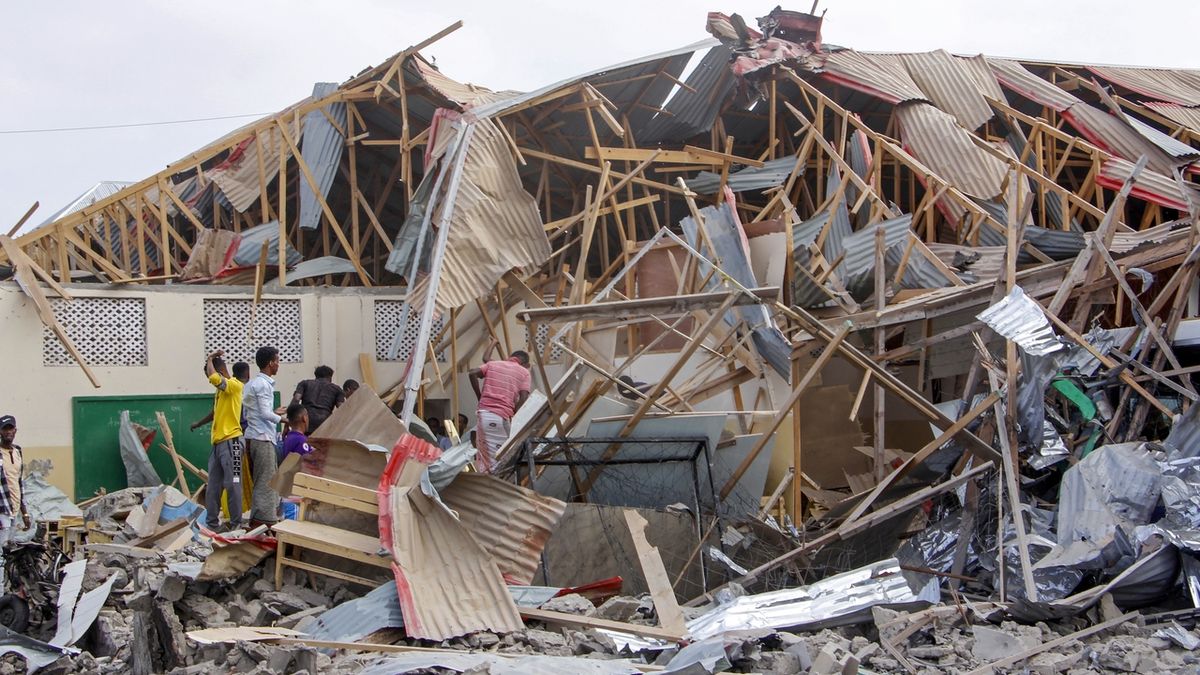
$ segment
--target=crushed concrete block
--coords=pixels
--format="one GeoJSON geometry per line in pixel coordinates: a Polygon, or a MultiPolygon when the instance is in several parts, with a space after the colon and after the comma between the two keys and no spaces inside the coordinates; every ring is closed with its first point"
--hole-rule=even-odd
{"type": "Polygon", "coordinates": [[[327,662],[330,660],[328,656],[323,654],[319,654],[316,649],[305,647],[296,649],[292,653],[294,668],[293,672],[306,673],[310,675],[319,675],[321,665],[318,659],[319,656],[324,656],[327,662]]]}
{"type": "Polygon", "coordinates": [[[282,588],[281,592],[288,593],[302,600],[310,606],[327,606],[329,602],[328,596],[304,586],[294,585],[287,585],[282,588]]]}
{"type": "Polygon", "coordinates": [[[268,646],[258,642],[248,641],[239,641],[236,648],[256,664],[269,660],[271,654],[271,650],[268,646]]]}
{"type": "Polygon", "coordinates": [[[608,600],[595,610],[595,616],[608,620],[623,622],[628,622],[637,616],[642,604],[640,599],[622,596],[616,596],[608,600]]]}
{"type": "Polygon", "coordinates": [[[774,652],[768,651],[761,654],[755,667],[755,671],[774,673],[785,675],[793,675],[804,672],[800,659],[797,655],[786,652],[774,652]]]}
{"type": "Polygon", "coordinates": [[[229,611],[219,603],[207,597],[193,594],[189,594],[179,603],[185,615],[188,619],[208,628],[219,627],[228,623],[230,618],[229,611]]]}
{"type": "Polygon", "coordinates": [[[267,661],[267,665],[271,672],[276,673],[286,673],[293,660],[293,655],[289,650],[278,648],[271,650],[271,654],[267,661]]]}
{"type": "Polygon", "coordinates": [[[499,636],[489,631],[479,631],[465,636],[465,642],[467,646],[473,649],[489,649],[499,644],[500,640],[499,636]]]}
{"type": "Polygon", "coordinates": [[[164,600],[158,600],[155,604],[151,613],[151,618],[158,636],[163,655],[163,663],[165,668],[170,669],[184,665],[189,651],[186,643],[184,627],[178,618],[171,602],[164,600]]]}
{"type": "MultiPolygon", "coordinates": [[[[264,593],[274,592],[275,589],[273,581],[263,578],[255,580],[252,584],[251,588],[246,594],[257,597],[264,593]]],[[[273,566],[267,565],[267,569],[273,570],[273,566]]]]}
{"type": "Polygon", "coordinates": [[[974,636],[974,645],[972,649],[972,657],[981,662],[991,662],[1038,646],[1043,643],[1040,638],[1027,634],[1017,634],[989,626],[975,625],[972,629],[974,636]]]}
{"type": "Polygon", "coordinates": [[[1065,654],[1050,652],[1046,652],[1036,655],[1029,660],[1027,667],[1038,675],[1055,675],[1066,672],[1083,659],[1083,650],[1069,654],[1065,654]]]}
{"type": "Polygon", "coordinates": [[[857,660],[833,643],[827,643],[820,651],[814,659],[809,672],[815,675],[837,675],[847,672],[856,672],[857,660]]]}
{"type": "Polygon", "coordinates": [[[900,663],[896,660],[890,657],[883,655],[874,655],[868,659],[868,663],[876,670],[886,672],[897,671],[901,669],[900,663]]]}
{"type": "Polygon", "coordinates": [[[326,611],[326,607],[313,607],[308,609],[283,616],[275,620],[272,624],[277,627],[295,629],[298,624],[306,618],[318,616],[326,611]]]}
{"type": "Polygon", "coordinates": [[[215,666],[224,666],[227,662],[227,658],[231,650],[225,645],[221,644],[203,645],[197,653],[196,657],[199,662],[211,663],[215,666]]]}
{"type": "Polygon", "coordinates": [[[555,597],[540,606],[542,609],[577,615],[588,616],[596,615],[597,610],[594,604],[589,600],[578,594],[568,594],[563,596],[555,597]]]}
{"type": "Polygon", "coordinates": [[[131,640],[129,645],[128,672],[134,675],[149,675],[157,671],[153,659],[151,645],[151,633],[153,625],[144,612],[136,612],[131,622],[131,640]]]}
{"type": "Polygon", "coordinates": [[[173,574],[168,574],[164,578],[157,591],[157,597],[172,602],[177,602],[183,599],[187,586],[187,580],[180,576],[173,574]]]}
{"type": "Polygon", "coordinates": [[[290,614],[304,610],[314,606],[302,598],[292,593],[285,591],[272,591],[267,593],[263,593],[259,599],[265,604],[273,608],[282,615],[290,614]]]}
{"type": "Polygon", "coordinates": [[[923,646],[915,646],[909,648],[908,653],[914,657],[924,659],[940,659],[948,655],[953,655],[953,647],[950,645],[925,645],[923,646]]]}
{"type": "Polygon", "coordinates": [[[153,608],[155,601],[155,597],[150,591],[138,591],[125,597],[125,604],[128,609],[138,612],[148,612],[153,608]]]}
{"type": "Polygon", "coordinates": [[[567,649],[567,642],[565,637],[559,633],[535,629],[528,629],[514,633],[519,642],[532,648],[533,652],[551,655],[571,655],[571,650],[567,649]]]}
{"type": "Polygon", "coordinates": [[[619,650],[614,640],[609,636],[593,628],[583,632],[575,634],[573,642],[575,655],[588,655],[592,654],[603,655],[612,655],[617,654],[619,650]]]}

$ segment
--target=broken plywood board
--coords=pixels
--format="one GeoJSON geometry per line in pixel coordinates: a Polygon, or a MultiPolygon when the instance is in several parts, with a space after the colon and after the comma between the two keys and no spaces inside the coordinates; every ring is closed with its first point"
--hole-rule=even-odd
{"type": "MultiPolygon", "coordinates": [[[[848,486],[845,476],[846,472],[853,474],[864,473],[870,471],[870,460],[854,451],[853,447],[862,445],[864,436],[857,422],[848,419],[855,395],[847,386],[814,386],[800,398],[802,466],[803,473],[823,489],[830,490],[848,486]]],[[[792,447],[792,425],[789,419],[782,424],[775,435],[775,443],[767,479],[768,484],[776,484],[793,464],[792,447]]],[[[790,507],[790,494],[785,499],[790,507]]]]}
{"type": "MultiPolygon", "coordinates": [[[[545,567],[535,575],[535,584],[570,587],[618,576],[624,578],[621,594],[634,595],[650,591],[640,569],[637,552],[625,522],[622,508],[591,504],[567,503],[563,516],[546,543],[544,551],[545,567]]],[[[673,582],[682,575],[682,580],[674,586],[680,594],[688,596],[701,591],[700,561],[690,558],[697,542],[698,534],[695,521],[689,513],[634,509],[649,523],[646,529],[647,541],[658,549],[666,570],[673,582]]]]}
{"type": "Polygon", "coordinates": [[[248,542],[240,542],[230,545],[214,548],[213,552],[206,558],[197,579],[199,581],[209,581],[238,578],[270,556],[274,550],[267,550],[248,542]]]}
{"type": "Polygon", "coordinates": [[[272,627],[232,626],[234,627],[215,628],[190,631],[186,633],[187,638],[200,645],[208,645],[224,643],[263,641],[274,640],[281,638],[292,638],[301,637],[305,634],[291,629],[272,627]]]}

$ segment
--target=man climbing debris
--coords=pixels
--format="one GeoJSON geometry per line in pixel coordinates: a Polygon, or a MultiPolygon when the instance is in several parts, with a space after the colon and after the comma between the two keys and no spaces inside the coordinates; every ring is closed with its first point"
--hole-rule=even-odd
{"type": "Polygon", "coordinates": [[[507,440],[511,431],[511,419],[528,397],[531,386],[531,374],[529,368],[529,358],[526,352],[518,350],[513,352],[508,359],[491,361],[489,357],[497,345],[494,339],[484,354],[484,363],[479,367],[469,371],[470,383],[479,401],[477,413],[478,419],[476,438],[480,470],[492,473],[497,455],[507,440]]]}

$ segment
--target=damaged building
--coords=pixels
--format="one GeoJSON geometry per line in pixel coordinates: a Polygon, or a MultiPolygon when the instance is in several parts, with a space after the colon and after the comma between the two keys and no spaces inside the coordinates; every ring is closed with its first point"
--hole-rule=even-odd
{"type": "Polygon", "coordinates": [[[756,21],[709,12],[706,39],[521,93],[456,82],[420,53],[462,26],[459,22],[341,83],[316,83],[309,98],[224,136],[137,183],[101,185],[38,226],[0,237],[0,303],[11,361],[30,387],[6,397],[28,459],[41,458],[31,496],[48,541],[21,582],[46,592],[31,599],[27,625],[1,635],[0,648],[35,668],[104,672],[815,672],[1159,672],[1196,667],[1200,610],[1200,349],[1200,72],[951,54],[866,52],[822,41],[822,16],[777,9],[756,21]],[[212,407],[198,367],[215,348],[244,361],[263,343],[280,348],[282,396],[323,363],[364,385],[311,434],[312,455],[285,459],[272,486],[299,511],[273,527],[215,534],[202,528],[209,437],[191,425],[212,407]],[[469,375],[490,345],[529,352],[533,389],[488,473],[465,436],[440,449],[423,419],[475,418],[469,375]]]}

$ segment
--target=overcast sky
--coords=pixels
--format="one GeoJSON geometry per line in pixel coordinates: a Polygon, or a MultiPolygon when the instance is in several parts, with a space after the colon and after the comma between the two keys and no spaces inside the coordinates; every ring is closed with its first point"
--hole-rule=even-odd
{"type": "MultiPolygon", "coordinates": [[[[610,0],[604,2],[463,0],[442,2],[268,0],[167,2],[76,0],[34,3],[3,2],[0,14],[5,30],[0,45],[0,131],[138,123],[274,112],[308,95],[315,81],[341,81],[461,19],[465,26],[422,52],[451,77],[498,89],[529,90],[585,71],[704,39],[706,12],[741,13],[751,27],[775,2],[681,2],[610,0]]],[[[932,49],[1081,62],[1200,68],[1191,28],[1200,22],[1200,3],[1195,0],[1116,1],[1112,0],[823,0],[825,42],[867,50],[923,51],[932,49]]],[[[187,124],[35,134],[0,133],[0,233],[6,232],[35,200],[42,204],[31,220],[39,222],[100,180],[140,180],[251,119],[247,118],[187,124]]],[[[786,8],[807,11],[809,0],[786,8]]]]}

